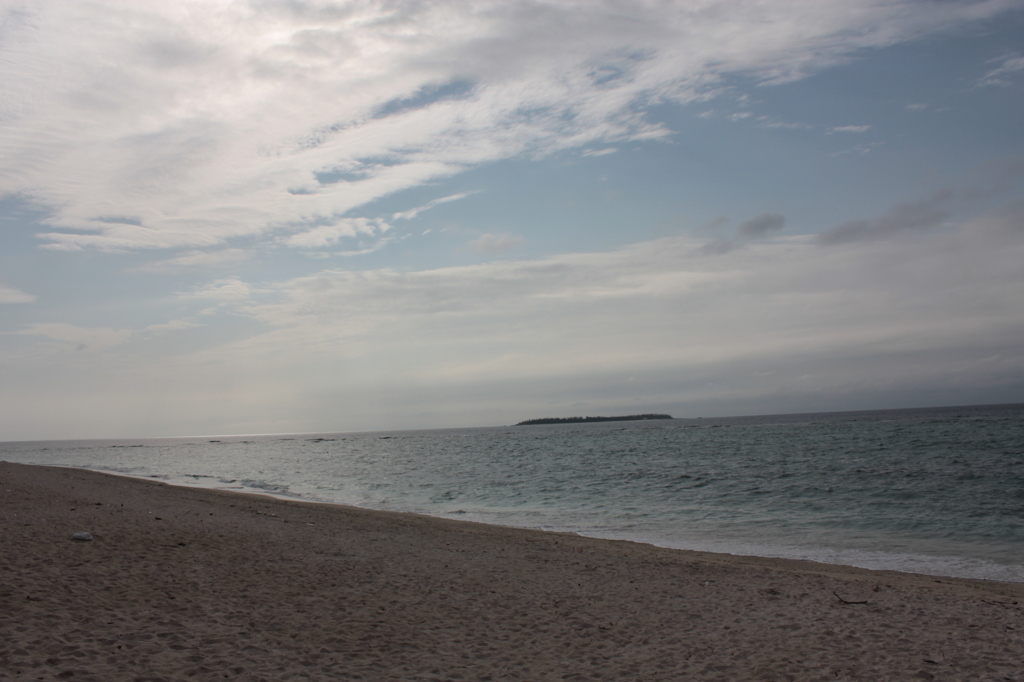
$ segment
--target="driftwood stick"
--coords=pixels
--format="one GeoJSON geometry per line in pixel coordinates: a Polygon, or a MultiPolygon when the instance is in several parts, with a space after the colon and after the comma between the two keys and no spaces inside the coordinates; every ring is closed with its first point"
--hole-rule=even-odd
{"type": "Polygon", "coordinates": [[[845,604],[867,604],[868,602],[867,600],[861,601],[855,601],[847,600],[843,598],[835,591],[832,592],[837,598],[841,602],[845,604]]]}

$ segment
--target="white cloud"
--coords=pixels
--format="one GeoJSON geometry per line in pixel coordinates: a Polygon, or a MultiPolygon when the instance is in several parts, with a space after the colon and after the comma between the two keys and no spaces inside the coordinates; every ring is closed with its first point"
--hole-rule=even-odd
{"type": "Polygon", "coordinates": [[[372,235],[389,230],[391,226],[379,219],[357,218],[349,218],[347,219],[340,219],[331,224],[318,226],[301,233],[289,237],[285,242],[289,247],[311,249],[332,246],[344,238],[356,237],[362,235],[372,235]]]}
{"type": "Polygon", "coordinates": [[[188,299],[196,299],[201,300],[205,299],[223,301],[242,301],[248,299],[252,291],[250,285],[236,278],[224,278],[186,292],[177,293],[177,298],[188,299]]]}
{"type": "Polygon", "coordinates": [[[36,296],[23,292],[0,283],[0,304],[30,303],[36,301],[36,296]]]}
{"type": "Polygon", "coordinates": [[[363,248],[352,250],[335,252],[331,255],[346,257],[352,257],[370,254],[379,251],[393,240],[390,238],[384,238],[378,240],[371,245],[363,248]]]}
{"type": "Polygon", "coordinates": [[[202,326],[202,324],[190,319],[179,319],[165,323],[153,324],[145,327],[143,331],[148,334],[154,335],[158,335],[170,332],[193,328],[202,326]]]}
{"type": "MultiPolygon", "coordinates": [[[[1003,0],[922,5],[910,0],[876,3],[816,0],[763,3],[722,0],[702,4],[479,0],[471,3],[367,2],[135,2],[85,1],[7,5],[4,9],[5,40],[0,45],[0,80],[5,95],[0,140],[0,192],[23,197],[50,212],[44,238],[53,249],[210,248],[240,237],[279,238],[271,233],[296,233],[296,239],[328,245],[345,235],[316,227],[386,194],[452,175],[475,164],[518,156],[539,156],[558,150],[661,137],[668,132],[643,118],[648,103],[700,101],[721,90],[724,77],[741,73],[765,84],[789,81],[839,62],[863,48],[888,45],[991,16],[1020,3],[1003,0]]],[[[992,74],[1014,68],[1009,61],[992,74]]]]}
{"type": "Polygon", "coordinates": [[[135,271],[154,272],[169,272],[197,268],[210,268],[222,265],[227,263],[240,262],[249,258],[250,252],[243,249],[219,249],[210,251],[192,250],[175,257],[152,263],[136,268],[135,271]]]}
{"type": "Polygon", "coordinates": [[[814,126],[805,123],[795,122],[774,121],[768,120],[768,121],[760,123],[761,127],[771,129],[784,129],[793,130],[810,129],[814,126]]]}
{"type": "Polygon", "coordinates": [[[999,66],[985,74],[979,81],[979,86],[998,86],[1007,87],[1011,85],[1016,78],[1024,73],[1024,57],[1014,55],[1004,58],[999,66]]]}
{"type": "Polygon", "coordinates": [[[487,233],[470,242],[470,245],[477,250],[489,252],[506,250],[521,244],[523,241],[522,237],[505,233],[493,234],[487,233]]]}
{"type": "Polygon", "coordinates": [[[839,157],[850,155],[855,155],[862,156],[868,154],[878,147],[883,145],[885,142],[872,142],[872,143],[856,145],[850,148],[838,151],[831,154],[832,156],[839,157]]]}
{"type": "Polygon", "coordinates": [[[413,219],[423,212],[442,204],[460,200],[478,192],[463,192],[433,200],[421,206],[402,212],[397,212],[392,215],[392,220],[409,220],[413,219]]]}
{"type": "Polygon", "coordinates": [[[864,133],[871,129],[871,125],[848,125],[831,128],[830,133],[864,133]]]}
{"type": "Polygon", "coordinates": [[[276,356],[273,347],[300,344],[313,364],[337,353],[375,368],[381,381],[482,381],[570,374],[582,376],[596,370],[678,372],[687,367],[729,376],[728,362],[776,361],[798,367],[803,357],[862,357],[862,382],[882,384],[889,380],[884,372],[873,373],[871,357],[918,349],[968,358],[976,347],[1001,346],[1018,349],[1024,316],[1024,282],[1017,276],[1024,251],[1024,209],[977,220],[952,233],[922,232],[916,240],[846,242],[823,249],[812,236],[781,238],[771,242],[755,242],[712,259],[700,255],[701,240],[679,237],[642,243],[612,252],[570,254],[530,261],[511,261],[415,272],[383,270],[353,272],[327,271],[283,284],[277,302],[246,306],[243,311],[278,330],[271,335],[245,344],[247,351],[276,356]]]}
{"type": "Polygon", "coordinates": [[[35,323],[21,330],[12,333],[17,335],[32,336],[40,336],[50,340],[74,346],[76,350],[87,350],[92,351],[103,350],[123,344],[134,334],[133,330],[127,329],[116,329],[99,327],[95,328],[87,328],[65,323],[35,323]]]}

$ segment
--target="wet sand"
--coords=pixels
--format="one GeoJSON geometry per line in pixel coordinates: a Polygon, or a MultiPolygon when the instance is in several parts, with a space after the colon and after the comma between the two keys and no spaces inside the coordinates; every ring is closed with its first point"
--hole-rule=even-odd
{"type": "Polygon", "coordinates": [[[1024,585],[930,577],[819,564],[660,549],[653,546],[192,488],[76,470],[0,463],[0,680],[761,680],[1024,680],[1024,585]],[[91,542],[70,539],[79,530],[93,534],[91,542]]]}

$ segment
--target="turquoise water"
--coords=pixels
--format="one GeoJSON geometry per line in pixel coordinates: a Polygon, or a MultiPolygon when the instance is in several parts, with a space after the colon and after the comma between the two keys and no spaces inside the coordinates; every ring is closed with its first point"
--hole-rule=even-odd
{"type": "Polygon", "coordinates": [[[1024,405],[823,414],[383,432],[103,441],[0,443],[0,460],[89,468],[183,484],[246,490],[299,498],[648,542],[664,546],[763,556],[777,556],[924,573],[1024,582],[1024,405]]]}

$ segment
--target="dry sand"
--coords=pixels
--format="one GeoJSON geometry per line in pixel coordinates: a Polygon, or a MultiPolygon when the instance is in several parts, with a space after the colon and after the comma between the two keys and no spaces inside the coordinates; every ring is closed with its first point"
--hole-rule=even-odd
{"type": "Polygon", "coordinates": [[[5,680],[647,680],[1024,680],[1024,585],[946,579],[815,564],[668,550],[645,545],[181,487],[84,471],[0,463],[0,679],[5,680]],[[91,531],[93,541],[72,541],[76,531],[91,531]]]}

